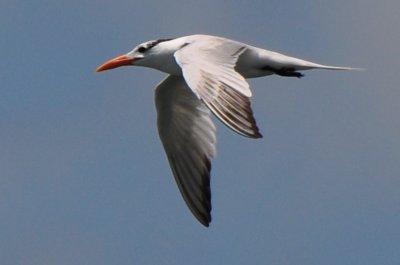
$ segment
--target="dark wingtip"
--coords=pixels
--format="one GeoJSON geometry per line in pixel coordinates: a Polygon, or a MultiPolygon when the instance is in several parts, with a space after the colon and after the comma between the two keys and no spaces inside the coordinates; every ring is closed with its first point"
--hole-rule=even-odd
{"type": "Polygon", "coordinates": [[[252,112],[251,115],[253,121],[252,126],[253,126],[252,128],[253,132],[250,134],[249,134],[244,135],[250,138],[256,139],[263,138],[263,136],[259,130],[258,126],[257,126],[255,118],[254,119],[252,112]]]}
{"type": "Polygon", "coordinates": [[[204,227],[208,228],[210,224],[210,222],[201,222],[201,223],[204,227]]]}
{"type": "Polygon", "coordinates": [[[258,127],[256,123],[256,121],[253,115],[254,114],[252,114],[254,121],[254,133],[253,138],[257,139],[262,138],[263,138],[263,136],[260,132],[258,127]]]}
{"type": "Polygon", "coordinates": [[[202,214],[201,216],[195,215],[196,219],[204,226],[208,228],[211,222],[211,210],[206,214],[202,214]]]}

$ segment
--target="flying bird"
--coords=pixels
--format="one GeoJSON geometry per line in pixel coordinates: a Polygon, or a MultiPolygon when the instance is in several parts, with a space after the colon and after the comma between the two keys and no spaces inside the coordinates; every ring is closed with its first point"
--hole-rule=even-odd
{"type": "Polygon", "coordinates": [[[156,86],[155,93],[155,102],[158,116],[157,120],[158,132],[178,187],[188,207],[200,223],[208,227],[211,220],[211,197],[210,182],[211,160],[216,154],[216,129],[211,117],[212,112],[221,122],[240,135],[251,138],[258,138],[262,137],[252,112],[250,100],[252,93],[246,79],[277,74],[278,76],[303,78],[301,71],[313,69],[344,70],[350,70],[355,68],[324,65],[315,63],[217,36],[203,35],[191,35],[172,39],[161,39],[144,42],[129,52],[106,62],[97,68],[97,72],[124,66],[132,65],[153,68],[166,73],[167,77],[156,86]]]}

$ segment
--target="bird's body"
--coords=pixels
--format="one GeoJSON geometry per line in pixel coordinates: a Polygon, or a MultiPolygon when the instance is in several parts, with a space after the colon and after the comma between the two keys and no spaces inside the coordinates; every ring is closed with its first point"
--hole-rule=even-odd
{"type": "Polygon", "coordinates": [[[210,116],[210,111],[226,125],[234,131],[249,138],[262,138],[254,118],[250,104],[251,91],[245,79],[275,74],[281,76],[300,77],[304,76],[298,71],[313,69],[348,70],[353,68],[323,65],[288,56],[224,38],[206,35],[192,35],[179,38],[149,41],[139,45],[130,52],[107,62],[96,70],[102,71],[126,65],[142,66],[157,69],[169,75],[157,86],[155,98],[158,116],[158,127],[160,138],[164,146],[170,165],[179,188],[189,208],[195,216],[203,225],[208,226],[211,220],[211,202],[210,181],[211,159],[215,156],[216,130],[210,116]]]}
{"type": "MultiPolygon", "coordinates": [[[[225,48],[228,44],[233,50],[243,48],[245,49],[241,53],[236,63],[235,70],[245,78],[252,78],[276,74],[277,71],[283,68],[298,70],[306,70],[318,68],[320,69],[347,70],[352,69],[347,67],[339,67],[323,65],[288,56],[275,52],[263,49],[246,44],[220,37],[197,34],[173,39],[157,41],[149,41],[150,45],[157,42],[157,45],[151,47],[154,53],[147,57],[146,60],[140,60],[134,65],[152,68],[173,75],[182,75],[182,69],[175,59],[174,55],[176,51],[184,47],[193,43],[204,48],[204,50],[209,52],[214,55],[225,48]]],[[[132,50],[132,52],[126,55],[133,55],[135,50],[132,50]]]]}

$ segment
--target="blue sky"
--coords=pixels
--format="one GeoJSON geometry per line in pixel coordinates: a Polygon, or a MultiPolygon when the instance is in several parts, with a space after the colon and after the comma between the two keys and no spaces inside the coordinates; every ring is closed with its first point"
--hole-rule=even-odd
{"type": "Polygon", "coordinates": [[[400,257],[400,98],[398,70],[400,66],[399,1],[390,0],[376,1],[174,1],[36,1],[2,0],[0,4],[0,81],[0,254],[3,265],[90,264],[305,264],[309,265],[352,264],[398,264],[400,257]],[[152,39],[176,37],[195,33],[216,34],[320,63],[367,68],[362,72],[309,71],[303,79],[272,77],[249,80],[254,93],[253,108],[264,139],[250,140],[233,133],[218,122],[218,152],[212,169],[213,219],[210,228],[203,228],[191,215],[178,192],[157,135],[153,88],[165,75],[149,69],[128,67],[96,74],[94,69],[106,60],[128,51],[141,42],[152,39]]]}

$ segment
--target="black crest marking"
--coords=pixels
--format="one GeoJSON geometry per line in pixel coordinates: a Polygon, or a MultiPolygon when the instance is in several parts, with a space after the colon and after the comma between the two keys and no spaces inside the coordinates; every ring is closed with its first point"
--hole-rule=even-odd
{"type": "Polygon", "coordinates": [[[171,38],[169,39],[160,39],[148,42],[147,47],[147,49],[150,49],[155,46],[162,42],[168,41],[173,39],[171,38]]]}

